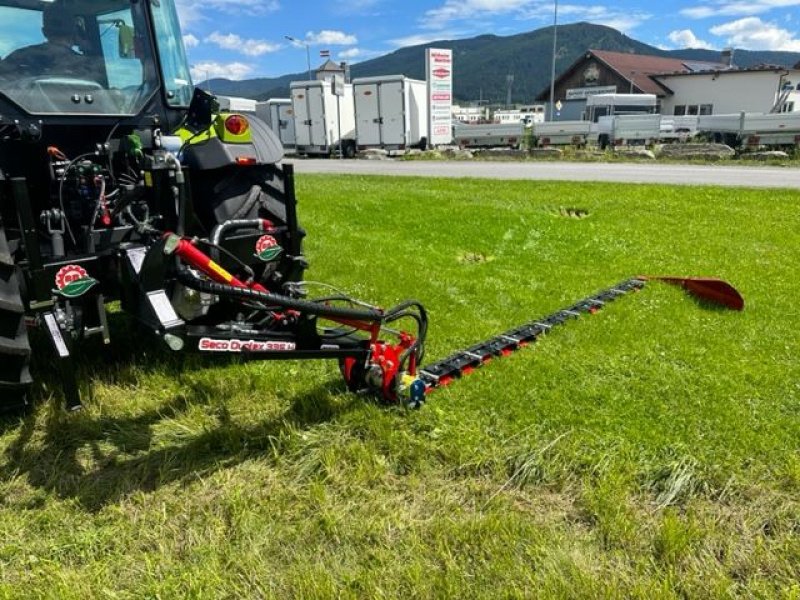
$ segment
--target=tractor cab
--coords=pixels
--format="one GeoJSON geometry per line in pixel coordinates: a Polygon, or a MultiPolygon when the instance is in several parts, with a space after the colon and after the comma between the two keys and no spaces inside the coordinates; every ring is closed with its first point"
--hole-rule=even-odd
{"type": "Polygon", "coordinates": [[[167,0],[130,1],[112,0],[0,0],[0,116],[17,118],[34,115],[47,124],[52,118],[76,116],[120,119],[155,110],[167,116],[171,109],[185,109],[191,102],[193,89],[174,3],[167,0]]]}

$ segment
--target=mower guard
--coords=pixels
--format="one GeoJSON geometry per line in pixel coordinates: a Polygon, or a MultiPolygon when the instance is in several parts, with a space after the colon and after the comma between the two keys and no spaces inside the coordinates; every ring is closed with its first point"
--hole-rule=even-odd
{"type": "Polygon", "coordinates": [[[690,294],[703,301],[721,306],[736,311],[743,311],[745,307],[745,301],[741,294],[729,283],[723,280],[715,278],[687,277],[661,276],[641,276],[640,279],[647,281],[660,281],[681,287],[690,294]]]}

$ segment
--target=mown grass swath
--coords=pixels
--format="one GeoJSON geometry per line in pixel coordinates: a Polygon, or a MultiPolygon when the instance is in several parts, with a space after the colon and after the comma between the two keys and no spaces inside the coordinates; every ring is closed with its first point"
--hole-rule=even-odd
{"type": "Polygon", "coordinates": [[[554,310],[635,274],[712,275],[734,282],[749,302],[745,313],[725,312],[694,302],[677,289],[652,282],[641,294],[621,299],[599,315],[571,324],[527,349],[435,394],[419,413],[383,407],[345,392],[335,365],[323,363],[239,364],[171,356],[116,319],[113,334],[130,342],[90,351],[79,367],[90,386],[87,410],[77,416],[60,413],[57,381],[40,362],[39,408],[27,418],[3,420],[0,430],[0,596],[9,597],[560,597],[792,597],[799,593],[800,569],[800,374],[796,300],[800,293],[796,256],[800,241],[800,204],[796,192],[684,188],[305,176],[298,183],[313,280],[333,283],[366,300],[388,306],[408,296],[419,298],[431,312],[428,357],[433,359],[554,310]]]}

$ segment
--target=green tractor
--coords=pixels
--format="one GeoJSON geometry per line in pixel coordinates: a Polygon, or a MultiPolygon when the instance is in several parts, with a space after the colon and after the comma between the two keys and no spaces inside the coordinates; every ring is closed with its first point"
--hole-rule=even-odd
{"type": "Polygon", "coordinates": [[[423,307],[413,300],[388,310],[366,305],[337,292],[310,299],[303,275],[308,265],[301,247],[305,234],[298,222],[292,165],[282,164],[282,144],[267,126],[252,115],[220,113],[216,99],[192,86],[175,7],[171,0],[0,0],[0,410],[16,410],[28,405],[32,380],[29,368],[32,352],[50,352],[61,373],[67,408],[76,409],[82,405],[72,357],[84,343],[113,343],[105,306],[114,301],[168,350],[259,359],[337,359],[349,388],[373,391],[390,401],[422,402],[425,387],[415,375],[422,357],[427,320],[423,307]],[[50,343],[32,350],[28,335],[30,328],[40,329],[50,343]],[[407,323],[413,334],[405,333],[397,322],[407,323]]]}

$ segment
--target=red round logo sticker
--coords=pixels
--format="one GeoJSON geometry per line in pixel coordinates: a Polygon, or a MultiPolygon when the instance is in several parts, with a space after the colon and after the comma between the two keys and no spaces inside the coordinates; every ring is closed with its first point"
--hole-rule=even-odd
{"type": "Polygon", "coordinates": [[[89,275],[86,270],[82,267],[78,265],[68,265],[59,270],[55,279],[56,287],[59,294],[67,298],[77,298],[83,295],[99,283],[89,275]]]}
{"type": "Polygon", "coordinates": [[[270,235],[263,235],[258,241],[256,245],[256,256],[264,262],[271,262],[277,259],[282,254],[283,250],[274,237],[270,235]]]}

